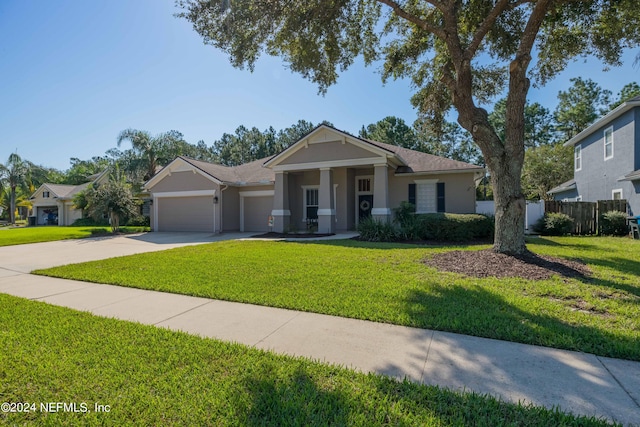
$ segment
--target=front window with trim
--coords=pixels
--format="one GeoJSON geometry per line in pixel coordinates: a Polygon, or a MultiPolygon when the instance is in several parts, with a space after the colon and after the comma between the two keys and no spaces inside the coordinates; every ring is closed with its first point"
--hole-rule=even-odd
{"type": "Polygon", "coordinates": [[[303,220],[312,219],[317,219],[318,217],[319,195],[319,191],[318,187],[304,187],[304,207],[304,216],[303,220]]]}
{"type": "Polygon", "coordinates": [[[437,180],[416,180],[416,213],[437,213],[437,188],[436,186],[437,180]]]}
{"type": "Polygon", "coordinates": [[[606,160],[614,157],[614,153],[613,129],[612,126],[604,131],[604,159],[606,160]]]}

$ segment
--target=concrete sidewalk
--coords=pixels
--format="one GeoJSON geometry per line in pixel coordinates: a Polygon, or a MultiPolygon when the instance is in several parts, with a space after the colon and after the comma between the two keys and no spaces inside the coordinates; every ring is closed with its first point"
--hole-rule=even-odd
{"type": "Polygon", "coordinates": [[[490,394],[512,402],[527,402],[548,407],[555,406],[575,414],[602,417],[628,425],[640,425],[640,363],[601,357],[587,354],[447,333],[309,313],[114,286],[43,277],[23,273],[20,268],[10,268],[0,247],[0,292],[89,312],[102,316],[119,318],[244,344],[285,354],[307,357],[352,368],[449,388],[490,394]]]}

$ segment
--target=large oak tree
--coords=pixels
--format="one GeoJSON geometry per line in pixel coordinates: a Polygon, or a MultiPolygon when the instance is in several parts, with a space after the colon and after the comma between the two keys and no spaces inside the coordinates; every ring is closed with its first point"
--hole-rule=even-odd
{"type": "Polygon", "coordinates": [[[542,84],[564,68],[573,57],[593,54],[605,64],[618,65],[623,49],[637,46],[640,41],[640,11],[635,0],[298,0],[180,0],[176,3],[183,10],[177,15],[190,21],[206,43],[227,52],[233,66],[252,69],[261,53],[282,57],[293,71],[301,74],[318,85],[321,93],[336,82],[339,72],[346,70],[360,54],[368,65],[383,58],[383,78],[410,77],[417,89],[412,101],[423,115],[437,123],[452,106],[458,111],[458,123],[468,131],[481,149],[491,175],[496,207],[496,229],[494,251],[513,254],[525,252],[524,227],[525,201],[520,183],[524,152],[524,111],[531,76],[542,84]],[[490,123],[487,112],[480,105],[507,88],[505,138],[500,137],[490,123]]]}

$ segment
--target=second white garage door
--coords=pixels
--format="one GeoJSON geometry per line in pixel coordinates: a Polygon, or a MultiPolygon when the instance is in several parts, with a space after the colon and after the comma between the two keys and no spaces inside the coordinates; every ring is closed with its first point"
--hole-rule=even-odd
{"type": "Polygon", "coordinates": [[[257,197],[244,197],[244,231],[248,231],[252,232],[257,231],[269,231],[268,222],[268,217],[270,216],[273,206],[273,196],[261,196],[257,197]]]}
{"type": "Polygon", "coordinates": [[[158,231],[179,231],[202,232],[214,232],[213,197],[209,196],[195,196],[193,197],[172,197],[158,198],[156,202],[158,203],[158,231]]]}

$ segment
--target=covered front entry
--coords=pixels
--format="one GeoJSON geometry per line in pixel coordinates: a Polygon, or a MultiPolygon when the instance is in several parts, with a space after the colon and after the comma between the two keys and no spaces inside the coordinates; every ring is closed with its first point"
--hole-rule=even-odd
{"type": "Polygon", "coordinates": [[[205,196],[175,197],[164,197],[156,199],[157,211],[158,215],[157,220],[157,231],[208,232],[214,232],[214,201],[213,196],[205,196]]]}

